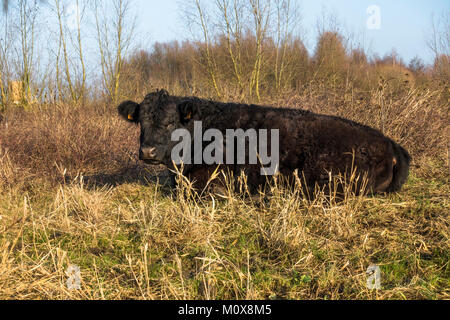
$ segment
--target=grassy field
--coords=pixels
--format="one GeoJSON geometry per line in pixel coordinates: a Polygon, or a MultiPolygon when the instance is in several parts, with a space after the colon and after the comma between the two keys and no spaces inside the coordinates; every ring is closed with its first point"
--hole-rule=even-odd
{"type": "MultiPolygon", "coordinates": [[[[313,200],[307,200],[299,188],[292,191],[285,190],[281,183],[259,197],[250,197],[240,190],[229,190],[223,194],[194,193],[186,181],[175,190],[156,182],[165,180],[163,168],[140,165],[136,158],[139,129],[120,120],[112,107],[42,106],[36,111],[9,111],[0,125],[0,299],[450,299],[449,240],[449,172],[446,145],[448,107],[433,105],[434,96],[421,93],[390,102],[384,116],[387,134],[404,144],[414,157],[408,182],[399,193],[364,197],[350,195],[343,201],[337,202],[325,195],[319,195],[313,200]],[[368,266],[375,264],[381,268],[381,290],[369,290],[366,285],[368,266]],[[80,267],[81,281],[80,290],[69,290],[66,283],[70,275],[66,271],[71,264],[80,267]]],[[[290,106],[306,105],[312,110],[338,114],[378,127],[379,117],[371,116],[369,103],[345,108],[335,101],[306,102],[299,98],[290,100],[290,106]]]]}

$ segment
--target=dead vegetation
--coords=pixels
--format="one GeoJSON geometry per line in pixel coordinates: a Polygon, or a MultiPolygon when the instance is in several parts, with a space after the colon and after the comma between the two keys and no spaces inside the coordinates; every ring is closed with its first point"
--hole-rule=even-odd
{"type": "MultiPolygon", "coordinates": [[[[186,180],[175,191],[154,182],[162,169],[142,166],[137,161],[138,128],[125,123],[109,108],[90,106],[76,108],[65,106],[48,106],[32,112],[9,111],[0,125],[0,297],[26,299],[38,298],[55,299],[379,299],[448,299],[449,217],[449,190],[445,140],[436,130],[448,128],[438,104],[439,92],[411,92],[385,106],[386,132],[403,143],[413,152],[414,164],[409,181],[400,193],[385,196],[361,197],[348,194],[344,201],[336,202],[332,196],[321,194],[310,201],[300,188],[287,189],[280,183],[257,198],[231,188],[225,193],[195,193],[186,180]],[[381,267],[382,290],[368,290],[366,270],[372,263],[381,267]],[[69,265],[78,265],[81,271],[81,290],[69,290],[65,283],[69,277],[66,271],[69,265]]],[[[376,126],[380,120],[378,110],[365,101],[336,102],[333,97],[326,101],[317,98],[293,97],[288,103],[292,106],[306,106],[313,110],[338,114],[376,126]],[[357,110],[373,111],[372,115],[367,116],[357,110]]]]}
{"type": "Polygon", "coordinates": [[[434,64],[427,66],[416,56],[407,66],[395,51],[383,57],[369,56],[358,42],[342,34],[335,16],[318,21],[319,35],[316,49],[310,57],[293,23],[300,20],[291,0],[246,1],[215,1],[212,9],[204,6],[202,1],[191,1],[186,13],[199,28],[200,40],[156,44],[148,51],[129,52],[134,26],[130,21],[129,1],[114,0],[116,12],[103,11],[96,0],[93,12],[84,0],[77,1],[83,9],[72,32],[61,18],[48,28],[56,45],[47,52],[51,63],[46,67],[38,55],[43,33],[23,33],[18,37],[16,31],[47,29],[38,23],[45,14],[61,16],[67,8],[60,0],[51,2],[59,8],[49,13],[39,3],[20,0],[10,6],[8,15],[0,16],[5,27],[0,47],[0,299],[450,299],[449,254],[449,72],[448,37],[434,23],[429,45],[435,54],[434,64]],[[143,165],[137,159],[139,128],[128,124],[117,116],[114,101],[141,98],[155,88],[164,88],[174,95],[193,95],[227,101],[269,104],[341,116],[374,127],[401,144],[411,153],[413,161],[409,179],[401,191],[394,194],[362,197],[353,195],[348,185],[344,200],[337,201],[333,195],[318,193],[316,197],[310,197],[299,187],[287,189],[281,181],[256,197],[230,187],[218,192],[195,192],[184,178],[176,191],[166,185],[167,175],[162,168],[143,165]],[[90,65],[83,40],[93,25],[84,23],[89,19],[98,23],[94,26],[100,65],[90,65]],[[377,264],[381,270],[381,290],[368,290],[366,269],[377,264]],[[67,282],[73,275],[67,271],[71,265],[80,267],[80,289],[69,289],[67,282]],[[95,80],[86,79],[86,74],[93,69],[102,71],[95,80]],[[13,80],[20,89],[18,96],[8,86],[13,80]]]}

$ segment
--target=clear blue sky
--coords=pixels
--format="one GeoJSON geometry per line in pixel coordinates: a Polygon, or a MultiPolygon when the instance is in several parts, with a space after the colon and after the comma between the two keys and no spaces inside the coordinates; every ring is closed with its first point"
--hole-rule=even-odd
{"type": "MultiPolygon", "coordinates": [[[[407,62],[417,54],[427,62],[432,62],[432,55],[425,44],[425,37],[430,28],[431,14],[439,15],[446,10],[450,10],[450,0],[444,0],[340,0],[292,0],[299,1],[302,11],[303,19],[302,24],[306,32],[306,45],[311,51],[315,46],[315,22],[324,7],[335,12],[346,30],[352,30],[359,33],[363,32],[372,52],[380,54],[381,56],[395,48],[402,58],[407,62]],[[370,5],[377,5],[380,10],[380,29],[367,29],[367,23],[368,15],[366,11],[370,5]]],[[[173,40],[181,40],[189,38],[180,10],[180,3],[188,0],[135,0],[138,7],[138,21],[139,29],[151,43],[155,41],[163,42],[173,40]]]]}

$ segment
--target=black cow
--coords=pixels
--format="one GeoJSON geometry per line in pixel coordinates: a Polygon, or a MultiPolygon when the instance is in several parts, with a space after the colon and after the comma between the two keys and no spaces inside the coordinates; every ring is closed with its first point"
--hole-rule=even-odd
{"type": "MultiPolygon", "coordinates": [[[[163,164],[173,169],[172,150],[180,141],[172,141],[172,132],[177,129],[184,128],[191,134],[192,154],[194,147],[194,127],[201,121],[202,133],[211,128],[217,129],[226,136],[227,129],[259,130],[264,129],[278,129],[279,139],[279,158],[277,169],[282,175],[291,176],[297,171],[305,185],[310,188],[327,186],[332,175],[350,176],[352,170],[356,170],[356,174],[367,178],[366,190],[374,192],[391,192],[399,190],[408,177],[410,157],[405,149],[373,128],[339,117],[317,114],[305,110],[219,102],[191,97],[170,96],[165,90],[159,90],[147,95],[141,104],[130,101],[123,102],[118,108],[119,114],[127,120],[141,126],[139,158],[149,164],[163,164]]],[[[236,177],[243,171],[248,177],[247,183],[254,190],[267,181],[267,177],[261,174],[261,164],[243,164],[224,162],[221,167],[229,169],[236,177]]],[[[212,172],[218,165],[209,163],[185,164],[183,173],[196,181],[198,187],[203,187],[212,172]]],[[[230,146],[225,139],[223,143],[224,155],[230,146]]],[[[248,161],[250,150],[246,150],[246,156],[248,161]]],[[[271,139],[268,142],[270,151],[271,139]]],[[[203,142],[202,148],[208,143],[203,142]]]]}

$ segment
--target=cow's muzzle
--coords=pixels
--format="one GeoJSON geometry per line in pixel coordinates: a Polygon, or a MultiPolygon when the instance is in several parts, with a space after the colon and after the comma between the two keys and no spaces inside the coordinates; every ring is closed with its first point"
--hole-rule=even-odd
{"type": "Polygon", "coordinates": [[[157,159],[157,155],[156,148],[154,147],[147,147],[145,148],[141,148],[139,152],[139,159],[145,162],[145,163],[154,164],[158,164],[161,162],[157,159]]]}

